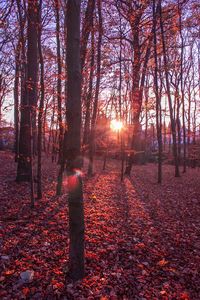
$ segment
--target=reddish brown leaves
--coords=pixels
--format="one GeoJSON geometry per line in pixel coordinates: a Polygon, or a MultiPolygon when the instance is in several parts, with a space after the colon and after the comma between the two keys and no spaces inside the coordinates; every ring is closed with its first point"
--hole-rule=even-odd
{"type": "Polygon", "coordinates": [[[99,299],[103,300],[112,299],[124,299],[199,300],[199,276],[199,239],[198,235],[199,225],[199,193],[195,186],[200,183],[199,178],[194,170],[180,179],[174,179],[172,167],[165,167],[166,180],[161,187],[155,184],[155,178],[156,170],[154,166],[134,166],[134,176],[130,180],[126,178],[123,183],[120,182],[119,173],[115,164],[109,165],[111,172],[104,172],[86,180],[84,186],[84,197],[86,232],[85,242],[86,276],[82,282],[72,283],[66,276],[68,269],[68,242],[67,195],[55,197],[55,186],[56,166],[46,162],[44,198],[36,203],[35,211],[30,211],[29,204],[29,192],[28,185],[18,185],[14,183],[14,165],[9,157],[4,156],[1,167],[6,169],[0,174],[3,187],[1,205],[3,209],[1,216],[4,222],[0,224],[2,231],[3,244],[0,256],[0,265],[2,272],[0,279],[0,298],[17,299],[61,299],[65,296],[69,299],[99,299]],[[29,282],[23,283],[20,279],[20,274],[29,270],[34,270],[34,276],[29,282]],[[51,179],[48,174],[53,174],[51,179]]]}

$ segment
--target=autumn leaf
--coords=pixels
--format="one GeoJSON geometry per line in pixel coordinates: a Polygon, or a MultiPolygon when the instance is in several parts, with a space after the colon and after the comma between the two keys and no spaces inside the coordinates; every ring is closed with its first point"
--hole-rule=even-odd
{"type": "Polygon", "coordinates": [[[189,294],[186,292],[182,292],[180,295],[180,300],[190,300],[189,294]]]}
{"type": "Polygon", "coordinates": [[[161,260],[156,264],[162,267],[168,264],[168,263],[169,262],[164,259],[161,260]]]}
{"type": "Polygon", "coordinates": [[[26,296],[30,293],[30,289],[27,287],[26,287],[22,289],[22,293],[26,296]]]}
{"type": "Polygon", "coordinates": [[[61,250],[58,250],[54,251],[55,255],[58,256],[62,256],[63,255],[63,251],[61,250]]]}
{"type": "Polygon", "coordinates": [[[8,270],[3,273],[8,276],[14,274],[15,272],[15,270],[8,270]]]}
{"type": "Polygon", "coordinates": [[[144,249],[145,248],[145,244],[143,243],[137,243],[135,246],[136,249],[144,249]]]}
{"type": "Polygon", "coordinates": [[[51,281],[51,282],[55,290],[56,289],[60,289],[64,288],[64,284],[61,282],[59,282],[54,279],[51,281]]]}
{"type": "Polygon", "coordinates": [[[96,201],[97,199],[96,195],[94,194],[91,195],[91,200],[96,201]]]}
{"type": "Polygon", "coordinates": [[[160,293],[162,296],[167,295],[167,292],[165,290],[161,290],[163,291],[160,291],[160,293]]]}
{"type": "Polygon", "coordinates": [[[53,272],[58,275],[62,275],[64,273],[58,269],[54,269],[53,272]]]}

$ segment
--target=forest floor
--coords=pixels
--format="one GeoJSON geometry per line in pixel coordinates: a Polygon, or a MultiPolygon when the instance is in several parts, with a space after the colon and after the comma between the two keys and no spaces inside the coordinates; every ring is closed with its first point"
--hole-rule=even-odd
{"type": "Polygon", "coordinates": [[[16,167],[12,153],[0,152],[0,299],[4,300],[11,299],[61,299],[65,300],[92,299],[110,300],[121,299],[151,300],[155,299],[168,300],[172,299],[195,300],[200,300],[200,169],[190,169],[179,178],[174,178],[174,167],[167,165],[163,165],[163,182],[161,186],[156,183],[157,166],[153,164],[133,167],[131,178],[125,178],[121,184],[120,179],[118,162],[114,161],[108,162],[107,169],[102,172],[102,162],[98,159],[97,164],[98,172],[91,178],[84,177],[84,197],[86,232],[85,237],[86,275],[83,281],[74,284],[66,277],[68,258],[68,235],[67,202],[66,187],[62,196],[55,196],[57,166],[46,159],[44,166],[44,195],[42,200],[37,200],[34,210],[30,209],[29,187],[27,183],[19,184],[15,183],[16,167]]]}

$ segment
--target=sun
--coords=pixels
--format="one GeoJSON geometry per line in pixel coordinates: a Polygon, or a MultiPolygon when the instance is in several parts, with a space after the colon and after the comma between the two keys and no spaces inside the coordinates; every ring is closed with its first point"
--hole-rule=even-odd
{"type": "Polygon", "coordinates": [[[110,128],[114,131],[120,131],[123,127],[123,123],[122,122],[115,119],[113,119],[110,124],[110,128]]]}

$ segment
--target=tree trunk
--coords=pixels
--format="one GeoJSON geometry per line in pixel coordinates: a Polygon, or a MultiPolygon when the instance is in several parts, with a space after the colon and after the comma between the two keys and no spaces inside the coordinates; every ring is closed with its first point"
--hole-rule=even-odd
{"type": "MultiPolygon", "coordinates": [[[[119,93],[119,111],[120,121],[123,122],[124,122],[123,118],[122,117],[122,31],[121,16],[119,13],[120,23],[120,42],[119,65],[119,85],[118,89],[119,93]]],[[[124,175],[124,162],[125,158],[124,151],[124,144],[123,125],[119,134],[120,134],[120,138],[121,154],[121,172],[120,177],[121,181],[123,181],[124,175]]]]}
{"type": "Polygon", "coordinates": [[[66,18],[67,22],[67,74],[68,82],[67,89],[66,118],[68,127],[67,132],[66,156],[67,162],[67,173],[69,193],[68,195],[69,215],[69,235],[70,239],[69,252],[70,276],[74,281],[84,278],[84,221],[83,198],[82,184],[81,171],[80,171],[82,162],[80,158],[81,136],[81,83],[80,48],[80,0],[68,0],[67,5],[67,14],[66,18]]]}
{"type": "Polygon", "coordinates": [[[19,153],[19,85],[20,67],[20,38],[16,48],[15,65],[15,72],[14,91],[14,118],[15,136],[15,142],[14,146],[15,156],[15,162],[17,162],[19,153]]]}
{"type": "Polygon", "coordinates": [[[176,137],[176,127],[174,118],[173,113],[172,101],[171,97],[170,88],[169,78],[168,69],[167,55],[166,48],[165,40],[163,23],[162,16],[162,9],[161,0],[158,1],[160,1],[159,3],[160,23],[161,32],[162,44],[163,51],[164,67],[166,83],[167,94],[169,107],[170,113],[171,129],[172,133],[173,145],[173,151],[175,167],[175,177],[179,177],[180,175],[179,170],[179,166],[177,150],[176,137]]]}
{"type": "Polygon", "coordinates": [[[187,143],[189,147],[191,140],[191,138],[190,140],[191,136],[191,89],[190,85],[192,84],[189,84],[188,93],[188,132],[187,143]]]}
{"type": "Polygon", "coordinates": [[[46,123],[47,117],[47,112],[49,100],[49,98],[47,98],[45,102],[45,106],[43,114],[43,123],[42,134],[43,150],[46,154],[46,136],[45,138],[46,132],[46,127],[47,121],[46,123]]]}
{"type": "Polygon", "coordinates": [[[52,154],[53,140],[54,122],[55,108],[55,98],[53,93],[52,106],[53,104],[52,111],[53,109],[52,113],[50,126],[49,131],[49,135],[47,148],[47,152],[49,155],[50,151],[50,147],[51,148],[51,152],[52,154]]]}
{"type": "Polygon", "coordinates": [[[28,39],[27,50],[27,74],[25,77],[25,94],[23,97],[23,101],[21,105],[22,108],[21,113],[20,128],[19,151],[19,155],[17,173],[17,181],[30,181],[32,172],[32,168],[31,163],[32,159],[31,130],[34,137],[35,133],[35,116],[36,112],[37,92],[37,29],[37,17],[38,5],[36,0],[28,2],[28,24],[27,35],[28,39]]]}
{"type": "Polygon", "coordinates": [[[181,63],[180,74],[181,92],[182,111],[182,119],[183,137],[183,173],[187,172],[186,171],[186,134],[185,115],[185,99],[184,94],[183,75],[183,58],[184,44],[182,30],[182,14],[180,6],[180,2],[178,0],[179,23],[179,27],[181,42],[181,63]]]}
{"type": "Polygon", "coordinates": [[[88,174],[91,175],[93,174],[93,164],[95,147],[95,143],[96,125],[97,112],[98,104],[99,90],[100,86],[101,66],[101,54],[102,34],[102,16],[101,7],[102,3],[101,0],[98,0],[97,3],[98,8],[99,26],[99,33],[97,49],[97,74],[96,85],[94,102],[93,113],[91,123],[90,146],[89,144],[89,161],[88,174]]]}
{"type": "Polygon", "coordinates": [[[158,81],[158,69],[157,50],[157,37],[156,33],[157,23],[157,17],[155,9],[155,0],[153,2],[153,26],[154,30],[153,30],[154,50],[154,59],[155,63],[154,72],[154,81],[156,100],[156,128],[157,132],[158,148],[158,183],[161,183],[162,181],[162,130],[161,110],[161,100],[159,96],[158,81]]]}
{"type": "Polygon", "coordinates": [[[177,102],[177,111],[176,118],[177,134],[178,146],[177,150],[179,163],[180,163],[181,157],[181,130],[180,115],[180,104],[179,93],[178,88],[177,86],[177,91],[175,92],[177,99],[176,104],[177,102]]]}
{"type": "Polygon", "coordinates": [[[95,0],[88,0],[87,5],[87,6],[83,23],[81,38],[81,47],[80,51],[81,55],[81,73],[83,72],[83,68],[84,68],[86,54],[87,50],[87,46],[89,35],[92,29],[93,23],[93,16],[95,5],[95,0]]]}
{"type": "Polygon", "coordinates": [[[57,0],[55,0],[55,4],[56,24],[56,32],[57,52],[57,96],[58,112],[59,132],[59,156],[58,160],[60,164],[61,160],[62,152],[63,138],[63,133],[62,114],[62,90],[61,81],[62,71],[61,60],[60,41],[60,22],[59,5],[59,1],[57,0]]]}
{"type": "Polygon", "coordinates": [[[91,45],[91,58],[90,67],[89,86],[88,91],[86,99],[86,105],[85,122],[84,127],[83,142],[83,146],[84,146],[88,145],[89,141],[90,120],[91,103],[92,97],[93,82],[94,70],[94,33],[92,30],[91,45]]]}
{"type": "Polygon", "coordinates": [[[37,185],[37,198],[40,199],[42,198],[42,137],[43,121],[44,101],[44,65],[42,49],[41,42],[41,38],[42,30],[41,25],[42,27],[41,20],[42,0],[40,0],[40,10],[39,15],[40,13],[38,25],[39,24],[38,44],[39,55],[40,63],[40,87],[41,87],[39,111],[38,118],[38,144],[37,142],[38,150],[38,161],[37,180],[38,180],[37,185]]]}
{"type": "MultiPolygon", "coordinates": [[[[132,79],[133,83],[132,90],[132,106],[131,110],[133,114],[132,123],[133,121],[133,131],[131,145],[131,149],[138,149],[138,142],[140,137],[139,130],[140,126],[139,119],[141,108],[141,104],[139,103],[140,91],[139,87],[140,71],[141,60],[140,59],[140,54],[139,33],[139,26],[141,15],[138,15],[132,25],[133,38],[134,52],[133,71],[133,75],[132,79]]],[[[130,176],[132,167],[133,156],[132,153],[129,157],[125,172],[126,175],[130,176]]]]}

